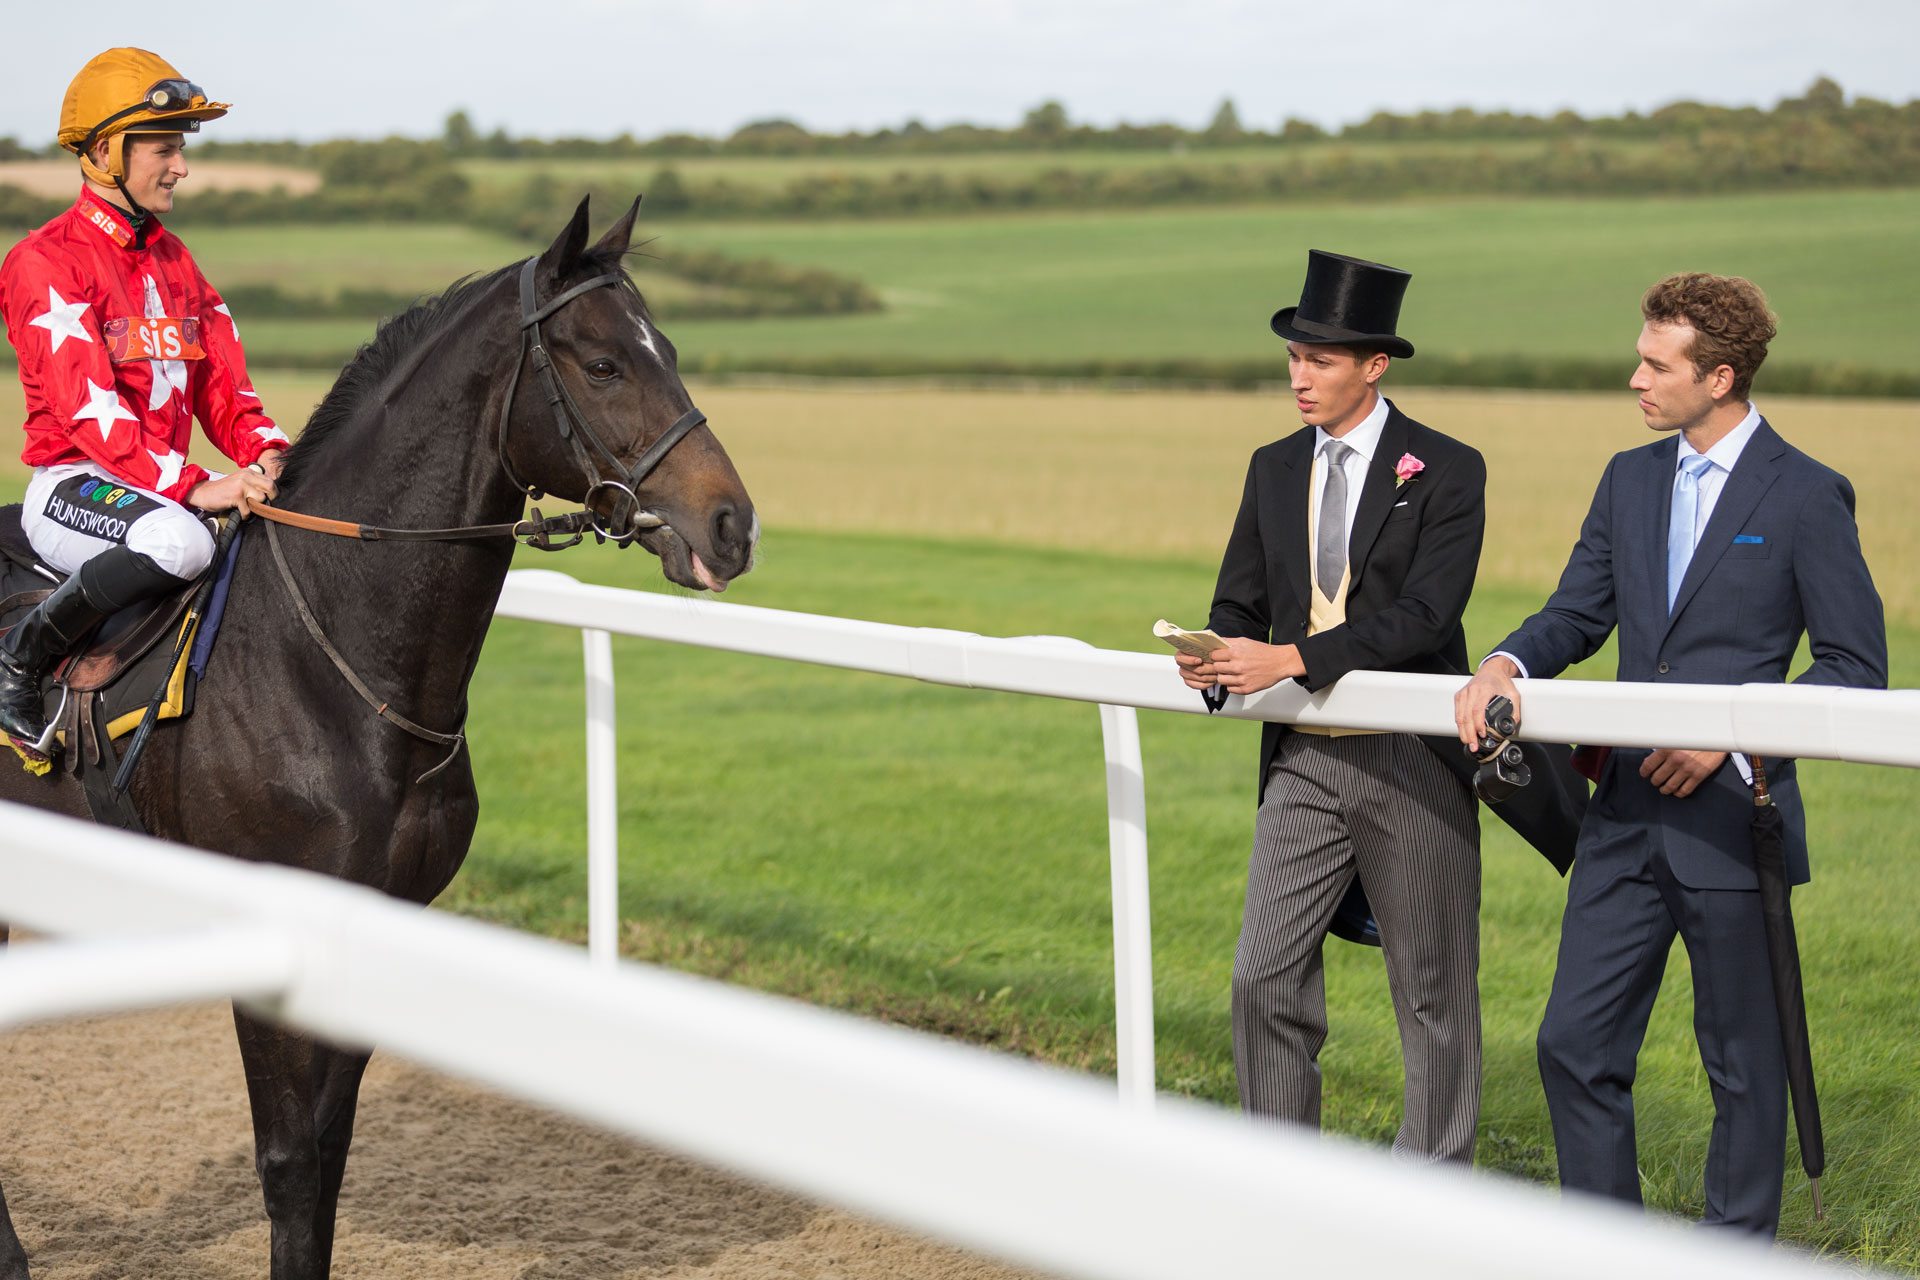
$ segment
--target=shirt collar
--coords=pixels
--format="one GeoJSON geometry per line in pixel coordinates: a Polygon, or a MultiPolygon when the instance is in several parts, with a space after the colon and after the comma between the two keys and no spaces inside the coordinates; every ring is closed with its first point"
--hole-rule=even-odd
{"type": "MultiPolygon", "coordinates": [[[[136,233],[132,218],[129,214],[101,198],[91,187],[83,185],[76,207],[82,221],[94,227],[124,249],[132,246],[136,233]]],[[[160,221],[149,213],[147,224],[149,228],[149,245],[161,229],[160,221]]]]}
{"type": "MultiPolygon", "coordinates": [[[[1704,456],[1719,470],[1730,473],[1761,423],[1761,416],[1757,408],[1749,401],[1747,414],[1738,425],[1706,452],[1704,456]]],[[[1676,471],[1687,456],[1695,452],[1682,436],[1676,455],[1676,471]]]]}
{"type": "MultiPolygon", "coordinates": [[[[1377,395],[1374,407],[1358,425],[1339,439],[1361,457],[1363,465],[1370,465],[1378,448],[1391,407],[1386,397],[1377,395]]],[[[1335,438],[1316,425],[1314,446],[1316,459],[1329,441],[1335,438]]]]}

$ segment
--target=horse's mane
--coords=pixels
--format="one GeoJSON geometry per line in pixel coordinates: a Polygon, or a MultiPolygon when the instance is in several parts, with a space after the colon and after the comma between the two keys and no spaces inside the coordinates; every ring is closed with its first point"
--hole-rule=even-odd
{"type": "MultiPolygon", "coordinates": [[[[520,269],[517,261],[495,270],[462,278],[441,293],[421,299],[411,307],[382,321],[373,338],[359,349],[312,414],[296,442],[287,450],[285,479],[292,479],[326,449],[328,440],[356,416],[412,354],[443,331],[449,321],[463,315],[471,303],[503,277],[520,269]]],[[[588,276],[621,269],[622,253],[595,248],[584,251],[568,278],[588,276]]]]}

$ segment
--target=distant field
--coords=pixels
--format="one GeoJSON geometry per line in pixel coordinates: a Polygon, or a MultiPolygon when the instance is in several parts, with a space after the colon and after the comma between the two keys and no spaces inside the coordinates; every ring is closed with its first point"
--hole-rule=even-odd
{"type": "MultiPolygon", "coordinates": [[[[1056,170],[1129,170],[1166,167],[1238,166],[1255,170],[1304,160],[1315,165],[1391,160],[1409,154],[1469,161],[1480,155],[1507,157],[1545,154],[1554,144],[1544,140],[1499,139],[1466,141],[1374,142],[1323,141],[1298,144],[1210,148],[1014,151],[953,154],[832,155],[776,157],[736,156],[655,157],[592,161],[593,179],[601,184],[628,182],[640,191],[662,168],[671,168],[689,182],[725,181],[751,187],[778,187],[797,180],[841,175],[883,179],[897,173],[938,174],[954,181],[970,178],[1021,179],[1056,170]]],[[[515,188],[540,175],[565,183],[586,162],[544,159],[464,160],[458,166],[481,192],[515,188]]],[[[1658,146],[1658,142],[1634,140],[1605,142],[1608,153],[1627,159],[1658,146]]]]}
{"type": "MultiPolygon", "coordinates": [[[[183,197],[192,190],[268,190],[279,186],[296,195],[316,191],[321,181],[318,171],[285,166],[229,161],[195,161],[189,147],[189,175],[182,187],[183,197]]],[[[81,181],[75,159],[0,162],[0,185],[13,185],[40,196],[67,196],[77,194],[81,181]]]]}
{"type": "MultiPolygon", "coordinates": [[[[1046,361],[1114,357],[1271,358],[1281,378],[1280,346],[1266,328],[1271,310],[1295,299],[1308,247],[1328,247],[1401,265],[1415,272],[1400,330],[1434,356],[1493,355],[1619,360],[1623,383],[1630,369],[1640,292],[1663,273],[1687,268],[1746,274],[1762,283],[1783,319],[1774,360],[1914,370],[1920,341],[1908,287],[1920,274],[1920,190],[1688,199],[1410,201],[1393,203],[800,223],[641,226],[654,252],[708,249],[829,269],[868,281],[885,296],[885,313],[824,318],[674,322],[673,301],[686,286],[640,269],[640,279],[684,353],[738,360],[889,356],[941,360],[1046,361]]],[[[538,247],[472,228],[387,224],[355,227],[191,228],[189,241],[214,281],[278,282],[296,292],[330,292],[348,286],[437,290],[463,274],[499,266],[538,247]]],[[[347,354],[372,331],[370,322],[250,320],[240,316],[255,361],[347,354]]],[[[1403,384],[1419,378],[1418,357],[1397,375],[1403,384]]]]}
{"type": "Polygon", "coordinates": [[[1328,248],[1401,266],[1415,273],[1399,327],[1423,352],[1620,358],[1623,382],[1630,370],[1639,296],[1661,274],[1692,269],[1749,275],[1764,286],[1784,321],[1773,355],[1783,362],[1835,361],[1908,370],[1920,362],[1910,284],[1920,276],[1920,190],[1686,199],[1558,200],[1431,200],[1390,203],[872,221],[667,227],[661,242],[778,258],[852,274],[881,289],[891,311],[819,321],[710,322],[678,326],[672,335],[685,351],[822,356],[840,353],[936,354],[948,357],[1253,356],[1278,352],[1266,323],[1272,311],[1297,299],[1307,248],[1328,248]]]}
{"type": "MultiPolygon", "coordinates": [[[[345,288],[360,287],[396,293],[437,294],[464,276],[504,266],[542,248],[496,233],[464,226],[402,223],[365,225],[196,227],[185,232],[199,264],[219,288],[228,289],[240,284],[275,285],[290,294],[331,297],[345,288]]],[[[242,325],[251,361],[265,365],[281,359],[330,354],[342,361],[373,334],[375,321],[355,319],[254,318],[241,309],[236,318],[242,325]]],[[[629,267],[646,294],[663,308],[703,290],[697,286],[649,270],[645,257],[630,258],[629,267]]]]}

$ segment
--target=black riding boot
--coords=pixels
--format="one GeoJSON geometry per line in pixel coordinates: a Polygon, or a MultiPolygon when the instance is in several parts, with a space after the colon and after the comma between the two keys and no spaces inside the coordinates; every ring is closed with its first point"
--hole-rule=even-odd
{"type": "Polygon", "coordinates": [[[47,730],[40,681],[47,671],[73,648],[91,628],[124,607],[181,586],[183,581],[164,571],[146,555],[120,545],[94,557],[0,639],[0,731],[44,754],[47,730]]]}

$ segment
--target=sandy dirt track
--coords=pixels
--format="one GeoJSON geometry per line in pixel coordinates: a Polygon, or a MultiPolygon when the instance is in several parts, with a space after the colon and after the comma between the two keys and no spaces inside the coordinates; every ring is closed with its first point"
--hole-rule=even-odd
{"type": "MultiPolygon", "coordinates": [[[[740,1180],[376,1054],[367,1077],[342,1203],[334,1275],[401,1280],[555,1280],[559,1278],[740,1280],[1021,1280],[1019,1272],[740,1180]]],[[[268,1232],[252,1162],[252,1142],[230,1012],[222,1005],[40,1027],[0,1037],[0,1181],[39,1280],[259,1280],[267,1275],[268,1232]]]]}

